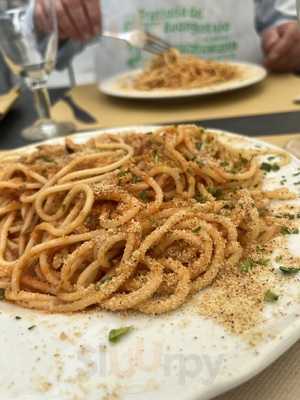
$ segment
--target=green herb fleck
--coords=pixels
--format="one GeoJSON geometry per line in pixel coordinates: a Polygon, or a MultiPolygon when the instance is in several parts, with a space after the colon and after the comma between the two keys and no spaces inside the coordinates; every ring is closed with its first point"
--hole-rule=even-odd
{"type": "Polygon", "coordinates": [[[127,170],[123,171],[125,170],[120,170],[120,171],[117,176],[120,178],[125,176],[129,173],[128,172],[127,170]]]}
{"type": "Polygon", "coordinates": [[[202,149],[203,143],[201,142],[196,142],[195,147],[196,145],[196,148],[200,151],[202,149]]]}
{"type": "Polygon", "coordinates": [[[269,264],[270,260],[268,259],[264,259],[254,260],[250,258],[243,260],[241,264],[240,263],[240,268],[241,272],[249,272],[255,267],[259,265],[263,266],[267,266],[269,264]]]}
{"type": "Polygon", "coordinates": [[[207,189],[209,193],[215,197],[216,199],[220,199],[221,198],[223,194],[223,190],[219,188],[211,187],[210,187],[207,189]]]}
{"type": "Polygon", "coordinates": [[[155,150],[154,152],[153,159],[154,157],[154,161],[155,163],[159,163],[160,161],[160,154],[158,150],[155,150]]]}
{"type": "Polygon", "coordinates": [[[294,185],[300,185],[300,181],[296,182],[295,181],[294,185]]]}
{"type": "Polygon", "coordinates": [[[111,343],[118,343],[122,338],[128,334],[134,329],[133,326],[129,326],[127,327],[123,327],[116,329],[112,329],[109,333],[108,338],[111,343]]]}
{"type": "Polygon", "coordinates": [[[31,325],[33,326],[28,327],[28,331],[29,329],[30,331],[36,328],[36,325],[31,325]]]}
{"type": "Polygon", "coordinates": [[[300,268],[290,268],[282,266],[278,269],[281,269],[279,270],[285,274],[290,275],[296,274],[300,272],[300,268]]]}
{"type": "Polygon", "coordinates": [[[16,321],[17,320],[21,320],[22,318],[19,316],[15,316],[16,321]]]}
{"type": "Polygon", "coordinates": [[[220,165],[222,165],[220,166],[224,168],[228,166],[229,166],[229,162],[225,160],[226,161],[222,161],[220,165]]]}
{"type": "Polygon", "coordinates": [[[143,202],[147,202],[149,201],[149,197],[147,192],[145,191],[141,191],[143,192],[140,192],[138,196],[139,196],[139,197],[143,202]]]}
{"type": "Polygon", "coordinates": [[[282,261],[283,260],[283,256],[277,256],[275,259],[276,262],[278,263],[282,261]]]}
{"type": "Polygon", "coordinates": [[[56,161],[48,156],[44,155],[43,155],[39,157],[40,159],[48,163],[55,163],[56,165],[56,161]]]}
{"type": "Polygon", "coordinates": [[[255,262],[259,265],[265,266],[269,265],[270,259],[260,259],[255,262]]]}
{"type": "Polygon", "coordinates": [[[284,235],[295,234],[299,234],[299,230],[298,228],[294,228],[282,227],[281,230],[281,234],[284,235]]]}
{"type": "Polygon", "coordinates": [[[270,161],[274,160],[276,157],[274,156],[269,156],[268,159],[270,161]]]}
{"type": "Polygon", "coordinates": [[[1,288],[0,289],[0,300],[4,300],[5,298],[5,289],[1,288]]]}
{"type": "Polygon", "coordinates": [[[298,173],[294,173],[293,176],[298,177],[296,176],[300,176],[300,172],[296,172],[298,173]]]}
{"type": "Polygon", "coordinates": [[[249,258],[250,259],[246,259],[241,262],[240,267],[241,272],[249,272],[251,271],[254,266],[255,268],[256,263],[255,261],[249,258]]]}
{"type": "Polygon", "coordinates": [[[103,284],[112,280],[112,276],[104,276],[104,277],[100,279],[100,281],[96,283],[95,288],[98,292],[101,288],[101,287],[103,284]]]}
{"type": "Polygon", "coordinates": [[[201,203],[204,203],[208,200],[201,194],[197,194],[197,196],[196,194],[194,198],[197,202],[201,203]]]}
{"type": "Polygon", "coordinates": [[[281,216],[284,218],[286,218],[290,220],[294,220],[295,218],[295,216],[291,214],[286,213],[281,216]]]}
{"type": "Polygon", "coordinates": [[[278,295],[269,289],[269,290],[266,291],[264,297],[264,301],[267,302],[273,303],[277,301],[278,301],[279,297],[279,295],[278,295]]]}
{"type": "Polygon", "coordinates": [[[200,225],[199,227],[193,230],[192,233],[197,234],[201,231],[201,230],[202,229],[200,225]]]}
{"type": "Polygon", "coordinates": [[[273,164],[268,163],[264,162],[263,162],[260,167],[261,169],[262,170],[266,172],[271,172],[271,171],[275,172],[280,170],[280,166],[277,163],[273,164]]]}
{"type": "Polygon", "coordinates": [[[147,132],[146,135],[152,135],[154,133],[152,132],[147,132]]]}
{"type": "Polygon", "coordinates": [[[196,160],[196,164],[197,163],[199,167],[203,167],[204,166],[204,162],[201,160],[196,160]]]}
{"type": "Polygon", "coordinates": [[[249,161],[245,158],[244,158],[241,156],[238,162],[235,163],[231,171],[233,173],[239,172],[248,162],[249,161]]]}
{"type": "Polygon", "coordinates": [[[132,183],[136,184],[137,183],[141,182],[142,180],[139,176],[133,175],[132,179],[132,183]]]}

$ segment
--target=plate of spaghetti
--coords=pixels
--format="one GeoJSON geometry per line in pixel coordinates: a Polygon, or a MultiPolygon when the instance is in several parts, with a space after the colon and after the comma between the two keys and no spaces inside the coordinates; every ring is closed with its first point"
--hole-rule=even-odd
{"type": "Polygon", "coordinates": [[[108,79],[100,83],[99,88],[105,94],[118,97],[142,99],[152,99],[175,98],[195,96],[202,96],[226,92],[243,88],[256,84],[264,80],[267,74],[265,69],[261,66],[249,63],[228,61],[218,61],[201,59],[193,55],[180,53],[177,49],[173,49],[155,57],[145,66],[144,70],[136,70],[123,73],[108,79]]]}
{"type": "Polygon", "coordinates": [[[65,139],[57,139],[0,155],[0,327],[1,373],[0,397],[7,400],[72,399],[173,399],[191,400],[198,398],[207,400],[249,379],[269,365],[299,339],[300,326],[299,305],[300,252],[298,247],[300,220],[300,162],[281,149],[245,137],[190,125],[160,127],[134,127],[81,134],[65,139]]]}

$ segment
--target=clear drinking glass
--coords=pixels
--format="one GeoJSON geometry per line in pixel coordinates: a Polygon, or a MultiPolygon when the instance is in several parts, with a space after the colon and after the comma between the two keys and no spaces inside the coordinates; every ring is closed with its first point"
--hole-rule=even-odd
{"type": "Polygon", "coordinates": [[[57,53],[58,37],[58,33],[56,16],[54,4],[54,0],[0,0],[0,48],[6,61],[12,72],[24,78],[27,85],[32,90],[36,109],[39,118],[35,124],[22,132],[22,136],[26,139],[33,141],[47,139],[68,134],[75,131],[74,124],[67,122],[56,122],[51,119],[49,93],[48,95],[47,84],[48,78],[55,65],[57,53]]]}

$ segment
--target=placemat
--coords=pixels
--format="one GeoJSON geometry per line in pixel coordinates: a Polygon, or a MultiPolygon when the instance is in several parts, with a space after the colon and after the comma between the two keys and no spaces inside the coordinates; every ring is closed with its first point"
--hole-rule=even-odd
{"type": "MultiPolygon", "coordinates": [[[[99,92],[95,85],[79,86],[72,89],[70,94],[75,102],[83,109],[92,115],[98,122],[87,126],[91,128],[100,127],[112,127],[126,125],[132,125],[162,123],[173,121],[204,120],[211,119],[265,114],[300,110],[300,105],[294,104],[294,99],[300,95],[300,77],[289,74],[271,74],[265,81],[258,85],[237,91],[211,96],[193,98],[153,101],[118,99],[106,96],[99,92]]],[[[78,129],[86,129],[87,125],[75,120],[74,115],[68,104],[60,100],[53,108],[53,116],[59,120],[74,120],[78,129]]]]}
{"type": "Polygon", "coordinates": [[[300,342],[298,342],[286,353],[270,367],[253,379],[239,387],[229,392],[214,399],[215,400],[299,400],[300,396],[300,371],[299,367],[300,359],[300,342]]]}

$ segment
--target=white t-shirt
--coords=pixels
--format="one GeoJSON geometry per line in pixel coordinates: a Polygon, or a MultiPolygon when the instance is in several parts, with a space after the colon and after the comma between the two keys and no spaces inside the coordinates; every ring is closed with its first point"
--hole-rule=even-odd
{"type": "MultiPolygon", "coordinates": [[[[101,7],[103,15],[103,30],[127,31],[136,27],[142,27],[164,38],[174,46],[201,57],[216,59],[235,59],[260,63],[262,57],[259,38],[255,30],[255,20],[254,3],[258,17],[257,24],[259,29],[283,22],[287,19],[295,17],[295,0],[289,0],[129,0],[101,0],[101,7]]],[[[102,80],[123,71],[141,67],[149,55],[114,39],[103,38],[98,43],[88,47],[80,54],[75,57],[73,61],[77,84],[89,83],[102,80]]],[[[67,73],[59,73],[55,72],[49,81],[51,86],[65,86],[69,84],[67,73]]]]}
{"type": "MultiPolygon", "coordinates": [[[[147,30],[160,36],[182,51],[202,57],[216,59],[235,59],[261,62],[261,53],[258,35],[255,31],[254,16],[254,5],[253,0],[162,0],[129,0],[120,2],[116,0],[102,0],[104,12],[104,29],[117,29],[123,31],[127,31],[141,25],[147,30]]],[[[134,68],[140,68],[149,54],[130,47],[119,41],[104,38],[97,49],[96,63],[97,79],[102,79],[119,72],[134,68]]]]}

